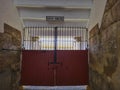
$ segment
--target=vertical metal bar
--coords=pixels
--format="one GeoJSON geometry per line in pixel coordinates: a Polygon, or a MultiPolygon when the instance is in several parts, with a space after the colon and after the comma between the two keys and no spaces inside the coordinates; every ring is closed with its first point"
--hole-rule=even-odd
{"type": "MultiPolygon", "coordinates": [[[[33,36],[31,37],[35,37],[35,27],[33,27],[33,36]]],[[[36,39],[33,39],[32,44],[32,50],[34,50],[34,40],[36,39]]]]}
{"type": "Polygon", "coordinates": [[[29,48],[31,51],[31,38],[29,34],[30,32],[30,27],[28,27],[28,34],[29,40],[28,38],[29,42],[28,45],[29,43],[29,48]]]}
{"type": "Polygon", "coordinates": [[[41,36],[40,38],[41,34],[39,29],[39,25],[38,28],[38,34],[39,38],[38,43],[39,48],[38,48],[40,51],[41,47],[41,41],[40,43],[41,36]]]}
{"type": "Polygon", "coordinates": [[[43,28],[42,26],[40,32],[42,32],[42,36],[41,43],[41,49],[43,50],[44,45],[43,42],[43,37],[44,35],[43,28]]]}
{"type": "MultiPolygon", "coordinates": [[[[75,39],[75,50],[77,50],[77,44],[76,46],[77,41],[75,39]]],[[[76,28],[74,26],[75,32],[75,38],[76,36],[76,28]]]]}
{"type": "Polygon", "coordinates": [[[80,31],[81,41],[81,46],[80,50],[82,50],[82,45],[83,39],[82,41],[83,36],[82,33],[82,27],[80,27],[80,31]]]}
{"type": "Polygon", "coordinates": [[[73,30],[71,26],[70,35],[70,36],[72,40],[71,39],[72,43],[72,49],[71,50],[75,49],[74,48],[74,45],[73,47],[74,43],[73,41],[73,37],[72,33],[73,35],[72,30],[73,30]]]}
{"type": "Polygon", "coordinates": [[[38,38],[37,43],[37,50],[39,50],[39,46],[40,48],[39,43],[39,35],[38,31],[39,27],[37,25],[37,29],[36,33],[38,38]]]}
{"type": "Polygon", "coordinates": [[[33,31],[33,27],[32,27],[30,28],[29,29],[29,35],[31,40],[30,41],[31,49],[32,51],[32,39],[30,33],[31,35],[31,31],[33,31]]]}
{"type": "Polygon", "coordinates": [[[49,44],[48,33],[48,27],[47,27],[46,31],[47,43],[46,41],[47,45],[47,50],[49,50],[49,44]]]}
{"type": "MultiPolygon", "coordinates": [[[[84,27],[82,27],[82,30],[83,40],[82,44],[83,43],[82,45],[84,46],[84,40],[85,42],[84,37],[84,27]]],[[[83,49],[84,49],[84,48],[83,47],[83,49]]]]}
{"type": "Polygon", "coordinates": [[[70,50],[72,50],[73,46],[72,42],[73,44],[71,32],[71,26],[70,28],[70,39],[71,43],[70,48],[71,46],[70,50]]]}
{"type": "Polygon", "coordinates": [[[52,51],[52,47],[53,45],[52,46],[53,40],[53,36],[52,31],[53,33],[53,28],[51,26],[51,49],[52,51]]]}
{"type": "Polygon", "coordinates": [[[51,50],[51,37],[52,39],[51,34],[51,28],[50,26],[49,33],[48,34],[50,35],[48,35],[50,39],[49,46],[49,50],[51,50]]]}
{"type": "Polygon", "coordinates": [[[84,37],[84,27],[82,27],[82,31],[83,39],[83,47],[84,45],[84,40],[85,42],[84,37]]]}
{"type": "Polygon", "coordinates": [[[28,48],[27,42],[28,44],[28,38],[26,37],[28,37],[26,33],[28,33],[28,27],[26,27],[25,30],[25,49],[29,49],[28,48]]]}
{"type": "Polygon", "coordinates": [[[26,49],[28,49],[27,45],[28,41],[27,40],[27,36],[26,32],[28,32],[28,28],[26,26],[24,30],[25,31],[24,34],[25,38],[24,47],[26,49]]]}
{"type": "MultiPolygon", "coordinates": [[[[37,49],[37,39],[35,39],[35,43],[34,41],[35,47],[34,47],[36,51],[37,49]]],[[[35,28],[35,38],[37,38],[37,25],[35,28]]]]}
{"type": "Polygon", "coordinates": [[[82,49],[82,44],[83,40],[82,31],[82,27],[80,27],[81,29],[81,51],[82,49]]]}
{"type": "Polygon", "coordinates": [[[36,42],[35,44],[36,40],[36,34],[35,36],[36,30],[35,32],[36,27],[34,27],[34,33],[33,38],[34,36],[33,45],[33,50],[35,50],[35,46],[36,42]]]}
{"type": "MultiPolygon", "coordinates": [[[[30,28],[29,29],[30,34],[31,34],[31,31],[34,36],[34,27],[32,27],[30,28]]],[[[33,50],[32,39],[31,35],[30,35],[31,43],[31,50],[33,50]]]]}
{"type": "Polygon", "coordinates": [[[26,46],[27,42],[26,44],[27,40],[26,35],[26,27],[24,28],[23,37],[24,35],[23,40],[24,40],[23,45],[23,49],[27,49],[27,44],[26,46]]]}
{"type": "Polygon", "coordinates": [[[66,33],[65,38],[65,50],[67,50],[67,26],[65,29],[66,33]]]}
{"type": "Polygon", "coordinates": [[[52,28],[51,26],[50,35],[50,40],[51,38],[50,43],[50,51],[52,48],[52,28]]]}
{"type": "Polygon", "coordinates": [[[71,27],[69,27],[69,47],[70,45],[69,50],[71,50],[71,45],[72,41],[71,43],[70,31],[71,27]]]}
{"type": "Polygon", "coordinates": [[[88,29],[86,27],[86,49],[88,49],[88,29]]]}
{"type": "Polygon", "coordinates": [[[74,41],[73,46],[75,51],[75,37],[74,39],[75,35],[75,31],[73,26],[72,29],[72,31],[71,32],[73,36],[74,41]]]}
{"type": "Polygon", "coordinates": [[[65,31],[64,41],[63,39],[64,43],[63,41],[64,45],[64,50],[66,50],[66,26],[64,31],[65,31]]]}
{"type": "Polygon", "coordinates": [[[42,33],[41,36],[41,50],[43,50],[43,38],[44,32],[43,34],[43,29],[44,28],[40,27],[40,32],[42,33]]]}
{"type": "Polygon", "coordinates": [[[45,32],[45,39],[46,37],[45,46],[45,50],[48,50],[47,43],[48,43],[47,34],[47,28],[49,27],[46,27],[45,32]]]}
{"type": "Polygon", "coordinates": [[[79,27],[77,27],[77,35],[79,38],[78,47],[78,51],[80,48],[80,40],[79,31],[79,27]]]}
{"type": "Polygon", "coordinates": [[[43,27],[44,37],[43,41],[44,39],[43,43],[44,41],[44,51],[46,49],[45,45],[46,39],[45,32],[46,34],[46,27],[43,27]]]}
{"type": "Polygon", "coordinates": [[[64,30],[63,26],[61,29],[60,27],[61,33],[61,50],[63,50],[63,28],[64,30]]]}
{"type": "Polygon", "coordinates": [[[51,36],[52,42],[52,50],[54,50],[54,37],[53,39],[54,35],[53,32],[54,34],[54,28],[52,28],[52,38],[51,36]]]}
{"type": "Polygon", "coordinates": [[[49,36],[50,36],[50,33],[51,27],[49,27],[48,32],[49,44],[48,42],[49,46],[49,51],[50,49],[50,42],[51,40],[49,36]]]}
{"type": "Polygon", "coordinates": [[[48,33],[49,43],[48,42],[49,46],[49,51],[50,49],[50,42],[51,40],[49,36],[50,36],[50,32],[51,28],[49,27],[48,33]]]}
{"type": "Polygon", "coordinates": [[[50,50],[50,42],[49,33],[50,27],[48,27],[47,32],[48,44],[48,50],[50,50]]]}
{"type": "Polygon", "coordinates": [[[38,33],[37,31],[39,39],[38,42],[38,47],[39,45],[38,50],[42,49],[41,48],[40,41],[41,37],[39,36],[41,36],[39,30],[39,25],[38,28],[38,33]]]}
{"type": "MultiPolygon", "coordinates": [[[[43,41],[43,46],[42,50],[43,50],[47,49],[45,47],[45,31],[46,27],[43,26],[42,28],[43,34],[43,38],[42,43],[43,41]]],[[[44,53],[43,55],[45,57],[46,57],[44,53]]]]}
{"type": "Polygon", "coordinates": [[[43,35],[43,51],[45,47],[44,44],[45,36],[44,38],[45,34],[44,31],[44,27],[42,27],[43,35]]]}
{"type": "MultiPolygon", "coordinates": [[[[76,41],[76,50],[78,50],[78,45],[79,41],[77,39],[76,41]]],[[[75,26],[76,30],[76,37],[80,38],[78,36],[78,28],[76,27],[75,26]]]]}
{"type": "Polygon", "coordinates": [[[54,62],[56,65],[57,61],[57,27],[55,27],[54,32],[54,62]]]}
{"type": "Polygon", "coordinates": [[[80,47],[79,45],[80,49],[78,50],[81,50],[81,28],[79,26],[79,31],[80,43],[80,47]]]}
{"type": "MultiPolygon", "coordinates": [[[[76,37],[76,28],[74,26],[75,36],[76,37]]],[[[76,39],[75,40],[75,51],[76,49],[76,39]]]]}
{"type": "Polygon", "coordinates": [[[42,27],[39,27],[40,37],[40,47],[41,51],[43,47],[43,40],[42,42],[43,36],[42,27]]]}
{"type": "Polygon", "coordinates": [[[62,51],[64,47],[63,46],[63,40],[64,32],[64,28],[65,27],[61,28],[62,32],[62,51]]]}
{"type": "Polygon", "coordinates": [[[38,38],[37,43],[37,49],[38,51],[40,47],[39,42],[39,36],[38,29],[39,29],[37,25],[36,33],[38,38]]]}
{"type": "Polygon", "coordinates": [[[83,38],[84,48],[85,50],[85,30],[83,26],[83,38]]]}
{"type": "MultiPolygon", "coordinates": [[[[48,44],[47,46],[48,41],[47,36],[47,31],[48,27],[47,26],[45,27],[44,25],[44,32],[45,36],[44,34],[45,40],[44,41],[45,49],[43,50],[48,50],[48,44]]],[[[45,54],[44,55],[45,57],[45,54]]]]}
{"type": "Polygon", "coordinates": [[[61,29],[59,29],[59,41],[60,39],[59,44],[59,50],[61,50],[61,29]]]}
{"type": "Polygon", "coordinates": [[[28,38],[29,42],[29,46],[30,44],[29,48],[31,51],[32,44],[31,46],[31,41],[30,32],[30,27],[28,28],[28,32],[29,40],[28,38]]]}
{"type": "Polygon", "coordinates": [[[47,32],[48,44],[48,50],[50,50],[50,43],[49,32],[50,28],[49,26],[47,32]]]}
{"type": "Polygon", "coordinates": [[[22,34],[23,34],[22,41],[22,49],[26,49],[24,48],[25,44],[25,29],[24,27],[22,34]]]}
{"type": "Polygon", "coordinates": [[[47,48],[45,49],[49,50],[49,44],[48,33],[48,28],[47,26],[46,32],[46,36],[47,40],[46,45],[47,43],[47,48]]]}
{"type": "Polygon", "coordinates": [[[69,50],[69,27],[67,27],[67,50],[69,50]]]}
{"type": "Polygon", "coordinates": [[[23,36],[24,35],[23,39],[24,39],[23,45],[23,49],[27,49],[27,44],[26,46],[27,42],[26,44],[27,40],[26,35],[26,28],[25,26],[24,30],[23,34],[24,32],[23,36]]]}
{"type": "Polygon", "coordinates": [[[36,25],[35,30],[35,37],[37,38],[35,42],[35,50],[38,50],[38,43],[37,45],[38,38],[37,31],[38,27],[36,25]]]}

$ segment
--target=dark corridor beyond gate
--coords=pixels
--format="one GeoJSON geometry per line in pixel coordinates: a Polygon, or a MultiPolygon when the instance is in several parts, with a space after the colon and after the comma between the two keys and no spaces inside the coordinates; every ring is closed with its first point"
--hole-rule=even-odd
{"type": "Polygon", "coordinates": [[[24,85],[29,85],[48,86],[56,86],[83,85],[87,85],[88,83],[88,59],[87,40],[87,32],[86,28],[71,27],[67,28],[68,27],[62,28],[54,27],[56,28],[48,28],[44,27],[40,28],[31,27],[27,27],[24,32],[24,36],[23,41],[24,50],[22,52],[22,65],[21,84],[24,85]]]}

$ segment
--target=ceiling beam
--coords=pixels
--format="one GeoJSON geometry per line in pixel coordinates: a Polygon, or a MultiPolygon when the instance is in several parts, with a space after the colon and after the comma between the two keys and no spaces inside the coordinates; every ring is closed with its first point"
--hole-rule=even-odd
{"type": "Polygon", "coordinates": [[[91,9],[91,7],[87,6],[64,6],[66,7],[62,6],[58,6],[60,7],[54,6],[46,6],[32,5],[16,5],[17,8],[37,8],[41,9],[45,8],[48,9],[46,8],[53,9],[91,9]]]}

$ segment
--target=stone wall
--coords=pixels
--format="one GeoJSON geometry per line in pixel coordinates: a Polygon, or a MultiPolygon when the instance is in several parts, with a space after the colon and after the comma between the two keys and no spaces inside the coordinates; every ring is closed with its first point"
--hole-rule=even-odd
{"type": "Polygon", "coordinates": [[[120,90],[120,10],[120,0],[107,0],[107,2],[105,10],[102,21],[102,24],[100,28],[99,29],[97,24],[90,32],[89,44],[90,44],[89,54],[90,58],[89,68],[90,86],[91,90],[120,90]]]}
{"type": "Polygon", "coordinates": [[[21,45],[21,35],[20,31],[17,30],[13,28],[6,24],[4,26],[4,33],[0,33],[0,90],[18,90],[19,86],[20,74],[20,57],[21,51],[20,53],[21,45]]]}

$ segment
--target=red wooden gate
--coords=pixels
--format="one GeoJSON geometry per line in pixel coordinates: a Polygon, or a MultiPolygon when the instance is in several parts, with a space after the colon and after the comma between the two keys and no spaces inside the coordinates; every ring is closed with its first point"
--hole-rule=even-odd
{"type": "Polygon", "coordinates": [[[81,28],[72,28],[66,29],[61,30],[61,28],[58,29],[56,26],[55,30],[50,28],[50,29],[46,28],[42,29],[37,28],[31,28],[34,30],[29,30],[28,27],[26,32],[25,30],[24,36],[25,34],[24,41],[24,49],[22,52],[22,63],[21,80],[21,84],[24,85],[29,85],[48,86],[54,86],[52,85],[59,86],[78,85],[87,85],[88,83],[88,50],[85,49],[87,45],[86,42],[87,42],[83,35],[87,35],[82,31],[81,32],[81,28]],[[66,37],[68,36],[68,41],[66,41],[66,37]],[[53,38],[49,39],[51,35],[51,37],[53,38]],[[54,41],[54,45],[52,42],[54,41]],[[46,38],[47,42],[45,40],[46,38]],[[51,32],[49,31],[52,30],[51,32]],[[34,36],[33,34],[34,32],[34,36]],[[61,42],[62,40],[62,44],[61,42]],[[46,47],[47,45],[47,49],[46,47]],[[78,49],[79,47],[79,51],[78,49]]]}
{"type": "Polygon", "coordinates": [[[58,50],[57,52],[58,64],[51,64],[49,63],[53,61],[53,56],[54,52],[52,51],[40,51],[28,50],[30,51],[24,50],[22,53],[22,66],[21,83],[23,85],[37,85],[41,86],[58,85],[58,86],[65,85],[87,85],[88,83],[88,51],[86,50],[78,50],[74,51],[68,50],[62,51],[64,50],[58,50]]]}

